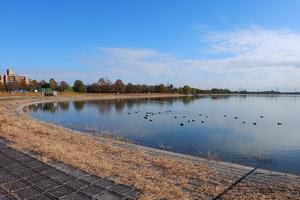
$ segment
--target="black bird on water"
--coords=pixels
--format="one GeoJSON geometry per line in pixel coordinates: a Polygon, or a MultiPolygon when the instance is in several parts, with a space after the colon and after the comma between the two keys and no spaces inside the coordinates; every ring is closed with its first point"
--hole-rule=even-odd
{"type": "Polygon", "coordinates": [[[202,123],[204,123],[203,119],[201,122],[202,123]]]}
{"type": "Polygon", "coordinates": [[[241,122],[244,124],[245,124],[245,121],[241,122]]]}
{"type": "Polygon", "coordinates": [[[253,125],[256,125],[256,122],[254,122],[253,125]]]}
{"type": "Polygon", "coordinates": [[[154,120],[150,119],[148,120],[151,122],[154,120]]]}
{"type": "Polygon", "coordinates": [[[183,116],[183,118],[186,118],[186,116],[183,116]]]}
{"type": "Polygon", "coordinates": [[[224,117],[227,117],[227,115],[224,115],[224,117]]]}
{"type": "Polygon", "coordinates": [[[278,126],[282,125],[282,123],[278,122],[277,124],[278,126]]]}
{"type": "Polygon", "coordinates": [[[199,114],[200,117],[202,114],[199,114]]]}
{"type": "Polygon", "coordinates": [[[180,123],[180,126],[184,126],[184,124],[182,123],[180,123]]]}
{"type": "Polygon", "coordinates": [[[192,121],[193,122],[195,122],[194,118],[192,121]]]}
{"type": "Polygon", "coordinates": [[[238,117],[234,117],[234,119],[238,119],[238,117]]]}
{"type": "Polygon", "coordinates": [[[264,116],[260,116],[260,118],[264,118],[264,116]]]}
{"type": "Polygon", "coordinates": [[[177,119],[177,116],[174,116],[175,119],[177,119]]]}

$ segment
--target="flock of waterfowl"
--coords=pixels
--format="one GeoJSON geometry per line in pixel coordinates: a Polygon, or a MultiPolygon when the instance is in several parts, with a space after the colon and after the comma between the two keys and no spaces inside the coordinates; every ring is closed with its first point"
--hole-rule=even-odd
{"type": "MultiPolygon", "coordinates": [[[[151,122],[154,120],[151,117],[151,116],[160,115],[163,113],[171,113],[171,110],[167,110],[163,112],[152,113],[154,112],[146,112],[144,116],[142,117],[146,120],[149,120],[151,122]]],[[[139,110],[137,111],[136,111],[132,113],[128,112],[128,115],[133,114],[137,114],[142,112],[139,110]]],[[[194,119],[189,119],[191,120],[187,120],[187,123],[196,122],[196,120],[194,119]]],[[[198,114],[199,117],[204,116],[206,118],[208,118],[208,115],[198,114]]],[[[283,124],[281,122],[277,122],[277,125],[280,126],[283,124]]],[[[200,123],[205,123],[205,121],[203,119],[198,121],[202,122],[200,123]]],[[[175,119],[179,118],[179,116],[177,115],[175,115],[174,118],[175,119]]],[[[178,125],[183,126],[184,126],[184,123],[182,122],[178,125]]],[[[257,122],[253,122],[252,125],[257,125],[257,122]]],[[[184,115],[182,115],[182,118],[184,119],[187,117],[184,115]]],[[[243,121],[240,123],[245,124],[246,124],[246,121],[243,121]]],[[[261,115],[260,117],[261,119],[265,117],[261,115]]],[[[235,115],[234,119],[238,119],[237,115],[236,117],[235,115]]],[[[228,117],[227,115],[223,115],[223,117],[228,117]]]]}

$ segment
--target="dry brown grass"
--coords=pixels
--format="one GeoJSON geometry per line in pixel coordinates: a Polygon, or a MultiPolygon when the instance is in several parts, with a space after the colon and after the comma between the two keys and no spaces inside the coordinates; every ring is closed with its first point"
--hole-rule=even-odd
{"type": "MultiPolygon", "coordinates": [[[[207,199],[207,196],[215,196],[220,193],[231,184],[230,175],[226,177],[211,169],[206,165],[186,159],[165,155],[155,154],[146,150],[133,146],[123,145],[119,142],[83,134],[79,134],[71,130],[66,129],[34,120],[26,115],[18,115],[15,111],[18,106],[36,100],[30,99],[25,100],[5,101],[0,102],[0,135],[13,142],[13,146],[18,149],[24,151],[34,151],[41,155],[40,159],[46,161],[53,160],[60,161],[94,174],[114,180],[121,183],[134,186],[143,192],[141,199],[147,200],[154,199],[207,199]]],[[[229,194],[227,200],[235,196],[239,199],[260,199],[260,197],[274,197],[274,193],[256,191],[254,187],[250,186],[246,186],[241,190],[236,190],[229,194]],[[255,191],[251,193],[246,191],[255,191]]],[[[275,197],[289,197],[280,191],[275,197]]],[[[103,95],[103,98],[115,98],[111,95],[103,95]]],[[[140,94],[135,97],[142,97],[140,94]]]]}
{"type": "Polygon", "coordinates": [[[51,160],[61,161],[94,174],[112,179],[118,182],[134,186],[143,192],[142,199],[158,199],[162,198],[171,199],[178,199],[205,198],[204,194],[215,194],[222,191],[223,187],[215,187],[214,185],[204,184],[192,189],[189,183],[191,179],[201,182],[205,182],[217,174],[206,167],[193,162],[177,158],[159,155],[153,155],[146,151],[136,148],[127,148],[121,145],[116,145],[113,141],[75,133],[70,130],[43,123],[22,115],[16,115],[15,110],[17,106],[32,100],[19,100],[8,102],[0,102],[0,135],[15,143],[14,147],[20,150],[33,151],[39,153],[44,161],[51,160]]]}

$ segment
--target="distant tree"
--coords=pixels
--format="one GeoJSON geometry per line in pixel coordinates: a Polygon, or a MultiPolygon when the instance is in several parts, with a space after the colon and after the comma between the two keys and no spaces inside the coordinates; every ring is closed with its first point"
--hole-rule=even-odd
{"type": "Polygon", "coordinates": [[[44,83],[40,86],[43,88],[51,88],[51,85],[48,83],[44,83]]]}
{"type": "Polygon", "coordinates": [[[100,78],[98,82],[99,87],[101,92],[108,93],[113,92],[112,82],[107,78],[100,78]]]}
{"type": "Polygon", "coordinates": [[[98,83],[94,83],[92,84],[87,86],[87,92],[90,93],[101,93],[101,89],[99,84],[98,83]]]}
{"type": "Polygon", "coordinates": [[[38,90],[39,88],[39,84],[37,80],[31,80],[30,83],[30,90],[38,90]]]}
{"type": "Polygon", "coordinates": [[[167,87],[166,85],[168,92],[171,92],[169,93],[173,92],[174,87],[173,84],[167,84],[167,87]]]}
{"type": "Polygon", "coordinates": [[[5,91],[6,89],[4,84],[0,83],[0,91],[5,91]]]}
{"type": "Polygon", "coordinates": [[[43,85],[47,83],[45,80],[42,80],[38,82],[38,89],[40,89],[44,86],[43,85]]]}
{"type": "Polygon", "coordinates": [[[69,90],[70,87],[68,83],[64,81],[61,81],[57,88],[58,88],[59,91],[64,92],[68,90],[69,90]]]}
{"type": "Polygon", "coordinates": [[[211,91],[212,94],[229,94],[230,92],[230,90],[228,89],[222,89],[216,88],[212,88],[211,91]]]}
{"type": "Polygon", "coordinates": [[[17,83],[9,83],[6,85],[6,89],[10,91],[13,91],[19,89],[19,87],[17,83]]]}
{"type": "Polygon", "coordinates": [[[186,85],[182,88],[182,93],[187,94],[191,94],[192,92],[192,90],[190,86],[186,85]]]}
{"type": "Polygon", "coordinates": [[[135,87],[132,83],[128,83],[126,87],[126,93],[134,93],[135,91],[135,87]]]}
{"type": "Polygon", "coordinates": [[[160,84],[158,87],[158,92],[161,93],[167,93],[168,91],[167,87],[163,84],[160,84]]]}
{"type": "Polygon", "coordinates": [[[81,80],[77,80],[74,82],[73,89],[75,92],[79,92],[82,93],[87,92],[87,88],[86,87],[81,80]]]}
{"type": "Polygon", "coordinates": [[[55,79],[51,78],[49,81],[50,87],[52,90],[57,90],[57,85],[58,87],[57,81],[56,83],[55,79]]]}
{"type": "Polygon", "coordinates": [[[135,84],[135,92],[138,93],[142,93],[144,88],[143,85],[141,85],[137,84],[136,86],[135,84]]]}
{"type": "Polygon", "coordinates": [[[28,91],[30,89],[30,85],[25,81],[27,80],[23,80],[17,83],[19,89],[26,90],[28,91]]]}
{"type": "Polygon", "coordinates": [[[115,81],[114,87],[114,91],[117,92],[122,93],[126,92],[126,86],[123,82],[123,81],[119,79],[115,81]]]}

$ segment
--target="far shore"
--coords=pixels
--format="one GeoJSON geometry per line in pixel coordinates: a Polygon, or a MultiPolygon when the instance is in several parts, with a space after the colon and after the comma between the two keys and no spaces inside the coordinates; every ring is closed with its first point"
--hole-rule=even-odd
{"type": "MultiPolygon", "coordinates": [[[[23,98],[14,98],[10,95],[0,95],[3,101],[0,101],[0,136],[5,138],[12,142],[12,146],[19,150],[27,152],[34,152],[38,154],[40,159],[46,162],[53,160],[65,163],[102,177],[108,178],[118,182],[134,186],[143,192],[142,199],[157,199],[161,198],[172,199],[186,199],[214,197],[226,190],[234,180],[232,174],[223,173],[219,172],[218,167],[222,167],[244,171],[251,171],[253,168],[236,164],[214,161],[209,161],[205,159],[127,143],[121,142],[106,138],[96,137],[52,124],[39,121],[30,117],[23,109],[27,105],[45,102],[56,101],[83,100],[105,100],[114,99],[174,97],[180,97],[186,95],[175,94],[75,94],[71,93],[55,97],[42,97],[37,95],[19,96],[23,98]],[[195,182],[200,184],[195,188],[195,182]]],[[[241,190],[234,191],[240,198],[238,199],[245,199],[252,195],[250,199],[260,199],[261,195],[272,198],[285,197],[289,198],[291,193],[278,192],[268,193],[267,190],[261,191],[254,186],[249,185],[241,190]],[[246,191],[253,190],[253,195],[242,191],[246,191]]],[[[294,179],[299,179],[299,176],[277,172],[271,172],[273,175],[284,176],[294,179]]],[[[284,187],[300,189],[300,185],[291,184],[284,187]]],[[[269,173],[269,170],[260,170],[260,173],[269,173]]]]}

